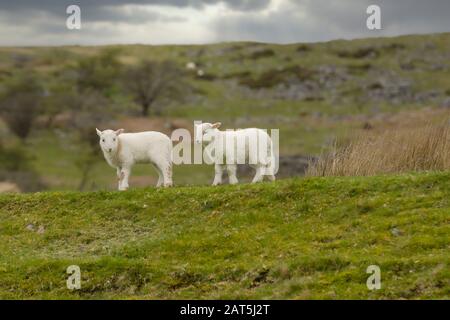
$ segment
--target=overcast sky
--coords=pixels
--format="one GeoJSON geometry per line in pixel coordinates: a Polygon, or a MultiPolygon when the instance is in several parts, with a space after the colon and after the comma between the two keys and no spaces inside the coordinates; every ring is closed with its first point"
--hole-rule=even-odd
{"type": "Polygon", "coordinates": [[[246,40],[281,43],[322,41],[341,38],[347,39],[372,36],[390,36],[415,33],[450,32],[450,0],[229,0],[225,1],[217,0],[22,0],[0,0],[0,46],[51,45],[78,44],[85,45],[139,43],[148,44],[191,44],[246,40]],[[382,30],[371,31],[366,28],[366,9],[371,4],[378,4],[381,8],[382,30]],[[66,8],[72,4],[80,5],[81,11],[82,30],[67,30],[66,25],[66,8]]]}

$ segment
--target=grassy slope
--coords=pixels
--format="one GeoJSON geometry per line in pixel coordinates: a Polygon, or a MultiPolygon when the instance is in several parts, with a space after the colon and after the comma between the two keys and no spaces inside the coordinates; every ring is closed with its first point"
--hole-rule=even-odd
{"type": "Polygon", "coordinates": [[[278,181],[274,183],[217,187],[183,187],[166,190],[142,189],[122,193],[112,192],[79,193],[59,192],[0,196],[0,298],[290,298],[450,298],[449,250],[450,173],[426,173],[411,175],[363,178],[316,178],[278,181]],[[65,269],[72,264],[80,265],[82,273],[82,290],[73,292],[65,288],[65,269]],[[382,273],[382,290],[367,291],[365,269],[372,264],[380,265],[382,273]],[[28,224],[45,227],[44,233],[26,230],[28,224]],[[391,233],[395,227],[400,234],[391,233]]]}
{"type": "MultiPolygon", "coordinates": [[[[379,112],[396,113],[402,110],[413,110],[429,105],[436,106],[430,103],[408,103],[390,105],[385,101],[378,102],[354,99],[364,90],[364,82],[368,85],[392,73],[401,79],[410,79],[415,93],[431,90],[450,93],[450,70],[448,57],[450,53],[450,33],[402,36],[401,37],[360,39],[348,41],[340,40],[321,43],[307,44],[308,51],[298,51],[300,44],[283,45],[248,43],[225,43],[197,46],[161,46],[139,45],[84,47],[56,47],[0,48],[0,82],[17,72],[14,60],[19,54],[32,58],[26,66],[27,70],[34,70],[41,76],[43,85],[50,88],[67,80],[64,70],[77,64],[78,59],[97,54],[106,49],[118,49],[120,61],[128,65],[136,64],[143,59],[169,59],[183,68],[187,62],[196,61],[207,74],[215,76],[215,81],[200,80],[191,75],[187,81],[200,92],[200,97],[163,106],[163,116],[169,118],[180,118],[185,120],[222,121],[224,128],[255,127],[280,129],[280,151],[281,155],[306,154],[317,155],[337,137],[342,138],[358,133],[368,119],[359,116],[377,116],[379,112]],[[254,79],[270,70],[288,68],[295,65],[315,70],[325,66],[334,66],[346,70],[352,77],[333,88],[323,90],[324,100],[288,100],[281,98],[268,98],[245,94],[225,80],[229,75],[237,83],[238,73],[249,72],[254,79]],[[378,57],[350,58],[337,55],[342,51],[354,52],[367,47],[379,49],[378,57]],[[250,58],[253,52],[262,49],[272,49],[275,55],[254,59],[250,58]],[[410,61],[418,66],[410,70],[403,70],[401,65],[410,61]],[[337,97],[343,98],[337,100],[331,97],[334,91],[337,97]],[[369,67],[368,72],[357,67],[369,67]]],[[[51,190],[74,189],[78,187],[81,174],[74,163],[74,150],[67,150],[67,141],[57,135],[46,130],[36,130],[31,136],[28,151],[33,158],[32,165],[43,178],[51,190]]],[[[114,188],[114,170],[107,166],[99,150],[97,165],[85,190],[114,188]]],[[[178,184],[192,183],[192,169],[181,165],[174,176],[178,184]]],[[[131,99],[119,91],[113,100],[125,110],[137,110],[131,99]]],[[[196,184],[210,183],[211,168],[196,168],[196,184]]],[[[156,177],[154,170],[143,167],[134,171],[132,177],[156,177]]],[[[4,136],[4,144],[14,139],[10,136],[4,136]]],[[[0,132],[4,129],[0,121],[0,132]]]]}

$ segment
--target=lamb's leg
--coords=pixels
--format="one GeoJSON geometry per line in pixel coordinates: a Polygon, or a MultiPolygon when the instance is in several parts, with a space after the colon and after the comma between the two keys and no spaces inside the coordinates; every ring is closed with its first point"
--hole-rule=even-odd
{"type": "Polygon", "coordinates": [[[116,171],[118,182],[118,190],[121,190],[121,186],[123,178],[123,173],[122,175],[121,169],[122,168],[118,167],[117,166],[116,171]]]}
{"type": "Polygon", "coordinates": [[[224,165],[216,164],[215,167],[215,175],[214,180],[212,185],[214,186],[222,184],[222,180],[224,165]]]}
{"type": "Polygon", "coordinates": [[[156,171],[158,175],[158,180],[156,186],[157,188],[162,186],[163,182],[164,182],[162,173],[158,166],[156,166],[156,165],[152,163],[152,165],[156,171]]]}
{"type": "MultiPolygon", "coordinates": [[[[155,162],[155,166],[156,166],[158,171],[161,173],[162,177],[162,183],[165,187],[169,187],[173,185],[172,176],[172,164],[168,161],[163,160],[159,160],[155,162]]],[[[158,185],[156,186],[160,186],[160,181],[158,181],[158,185]]]]}
{"type": "Polygon", "coordinates": [[[159,175],[156,187],[158,188],[162,186],[164,181],[163,176],[159,169],[157,170],[158,174],[158,177],[159,175]]]}
{"type": "Polygon", "coordinates": [[[275,178],[273,166],[271,165],[269,165],[264,168],[265,170],[264,176],[267,176],[268,180],[271,181],[275,181],[276,178],[275,178]]]}
{"type": "Polygon", "coordinates": [[[227,165],[227,170],[229,179],[229,183],[232,184],[237,184],[238,182],[237,175],[236,177],[236,172],[237,166],[235,165],[227,165]]]}
{"type": "Polygon", "coordinates": [[[121,171],[122,178],[122,182],[119,188],[119,190],[127,190],[129,187],[129,182],[128,184],[130,174],[131,172],[131,168],[127,167],[123,167],[121,171]]]}
{"type": "Polygon", "coordinates": [[[173,186],[172,173],[172,165],[169,163],[165,165],[163,171],[163,183],[164,187],[171,187],[173,186]]]}
{"type": "Polygon", "coordinates": [[[256,173],[252,181],[252,183],[254,183],[261,182],[263,179],[263,173],[264,167],[260,165],[259,164],[256,168],[256,173]]]}
{"type": "Polygon", "coordinates": [[[171,162],[169,161],[166,166],[165,170],[166,174],[166,179],[164,182],[164,186],[167,187],[172,187],[173,185],[173,166],[171,162]]]}

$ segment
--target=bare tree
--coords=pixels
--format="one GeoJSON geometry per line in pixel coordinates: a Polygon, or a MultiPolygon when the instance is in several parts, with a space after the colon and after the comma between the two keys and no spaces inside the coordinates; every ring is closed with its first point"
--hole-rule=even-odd
{"type": "MultiPolygon", "coordinates": [[[[125,77],[125,85],[135,100],[141,107],[141,112],[143,116],[147,116],[154,103],[163,99],[174,99],[178,98],[182,88],[182,84],[180,79],[181,73],[174,63],[168,61],[162,62],[144,61],[138,65],[127,70],[125,77]]],[[[157,109],[155,113],[159,113],[157,109]]]]}

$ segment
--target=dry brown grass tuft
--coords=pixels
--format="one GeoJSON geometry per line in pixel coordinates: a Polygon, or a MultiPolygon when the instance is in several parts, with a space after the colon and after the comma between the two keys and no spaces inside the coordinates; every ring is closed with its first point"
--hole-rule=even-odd
{"type": "Polygon", "coordinates": [[[310,166],[306,175],[311,176],[364,176],[380,174],[432,170],[450,170],[450,128],[448,120],[439,125],[433,124],[427,124],[413,128],[409,127],[390,129],[380,132],[367,132],[359,136],[351,142],[343,146],[334,146],[332,152],[322,155],[317,162],[310,166]]]}

